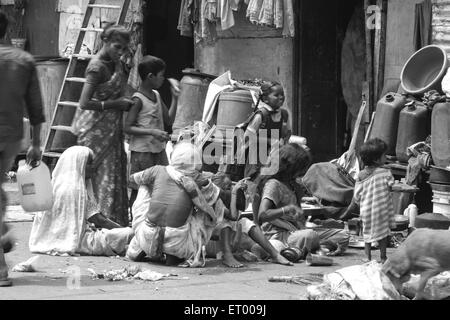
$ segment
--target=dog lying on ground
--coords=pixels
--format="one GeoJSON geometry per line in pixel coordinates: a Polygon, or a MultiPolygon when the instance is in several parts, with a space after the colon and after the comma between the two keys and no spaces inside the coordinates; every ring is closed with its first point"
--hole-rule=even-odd
{"type": "Polygon", "coordinates": [[[424,289],[428,280],[433,277],[444,271],[450,270],[450,230],[417,229],[406,239],[388,259],[383,265],[382,270],[389,278],[399,292],[402,293],[402,285],[409,280],[411,274],[420,274],[420,279],[416,294],[414,298],[415,300],[424,298],[424,289]]]}

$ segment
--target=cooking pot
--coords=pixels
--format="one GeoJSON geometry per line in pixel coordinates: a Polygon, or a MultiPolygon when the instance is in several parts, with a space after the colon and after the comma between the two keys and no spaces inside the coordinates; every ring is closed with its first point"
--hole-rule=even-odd
{"type": "Polygon", "coordinates": [[[396,226],[391,230],[394,231],[402,231],[408,229],[409,223],[409,218],[405,216],[401,215],[395,215],[394,220],[395,220],[395,224],[396,226]]]}
{"type": "Polygon", "coordinates": [[[431,166],[430,173],[430,183],[445,184],[450,185],[450,170],[443,168],[435,166],[431,166]]]}

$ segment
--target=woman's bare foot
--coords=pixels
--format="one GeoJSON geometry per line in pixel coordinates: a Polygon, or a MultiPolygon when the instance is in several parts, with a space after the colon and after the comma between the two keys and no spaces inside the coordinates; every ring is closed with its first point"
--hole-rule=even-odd
{"type": "Polygon", "coordinates": [[[362,259],[363,264],[364,263],[367,263],[371,261],[371,258],[366,258],[368,257],[362,259]]]}
{"type": "Polygon", "coordinates": [[[225,253],[223,254],[222,263],[231,268],[239,268],[244,267],[244,265],[236,260],[232,254],[230,253],[225,253]]]}
{"type": "Polygon", "coordinates": [[[293,266],[294,264],[285,258],[279,253],[278,252],[277,256],[271,258],[270,261],[271,262],[278,264],[289,266],[293,266]]]}

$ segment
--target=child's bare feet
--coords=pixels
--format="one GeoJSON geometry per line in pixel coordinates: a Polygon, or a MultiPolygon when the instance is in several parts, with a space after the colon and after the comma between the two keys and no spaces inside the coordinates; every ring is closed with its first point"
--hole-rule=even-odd
{"type": "Polygon", "coordinates": [[[244,265],[236,260],[232,254],[230,253],[225,253],[223,254],[222,263],[231,268],[239,268],[244,267],[244,265]]]}
{"type": "Polygon", "coordinates": [[[270,261],[274,263],[289,266],[293,266],[294,264],[285,258],[279,253],[278,252],[277,256],[271,258],[270,261]]]}
{"type": "Polygon", "coordinates": [[[366,258],[368,257],[362,259],[363,264],[364,263],[367,263],[371,261],[371,258],[366,258]]]}

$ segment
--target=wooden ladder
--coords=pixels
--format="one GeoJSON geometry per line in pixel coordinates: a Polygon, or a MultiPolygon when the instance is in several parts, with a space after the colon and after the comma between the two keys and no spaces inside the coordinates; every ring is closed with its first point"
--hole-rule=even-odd
{"type": "Polygon", "coordinates": [[[76,144],[76,137],[71,130],[72,122],[79,104],[82,87],[86,80],[84,75],[88,62],[94,55],[80,54],[84,39],[87,32],[94,32],[98,33],[103,32],[103,28],[89,28],[88,25],[94,9],[121,10],[116,23],[123,26],[130,4],[131,0],[124,0],[122,6],[96,3],[96,0],[89,0],[74,50],[67,67],[63,82],[53,114],[48,134],[45,142],[43,156],[44,160],[53,168],[62,153],[68,148],[76,144]]]}

